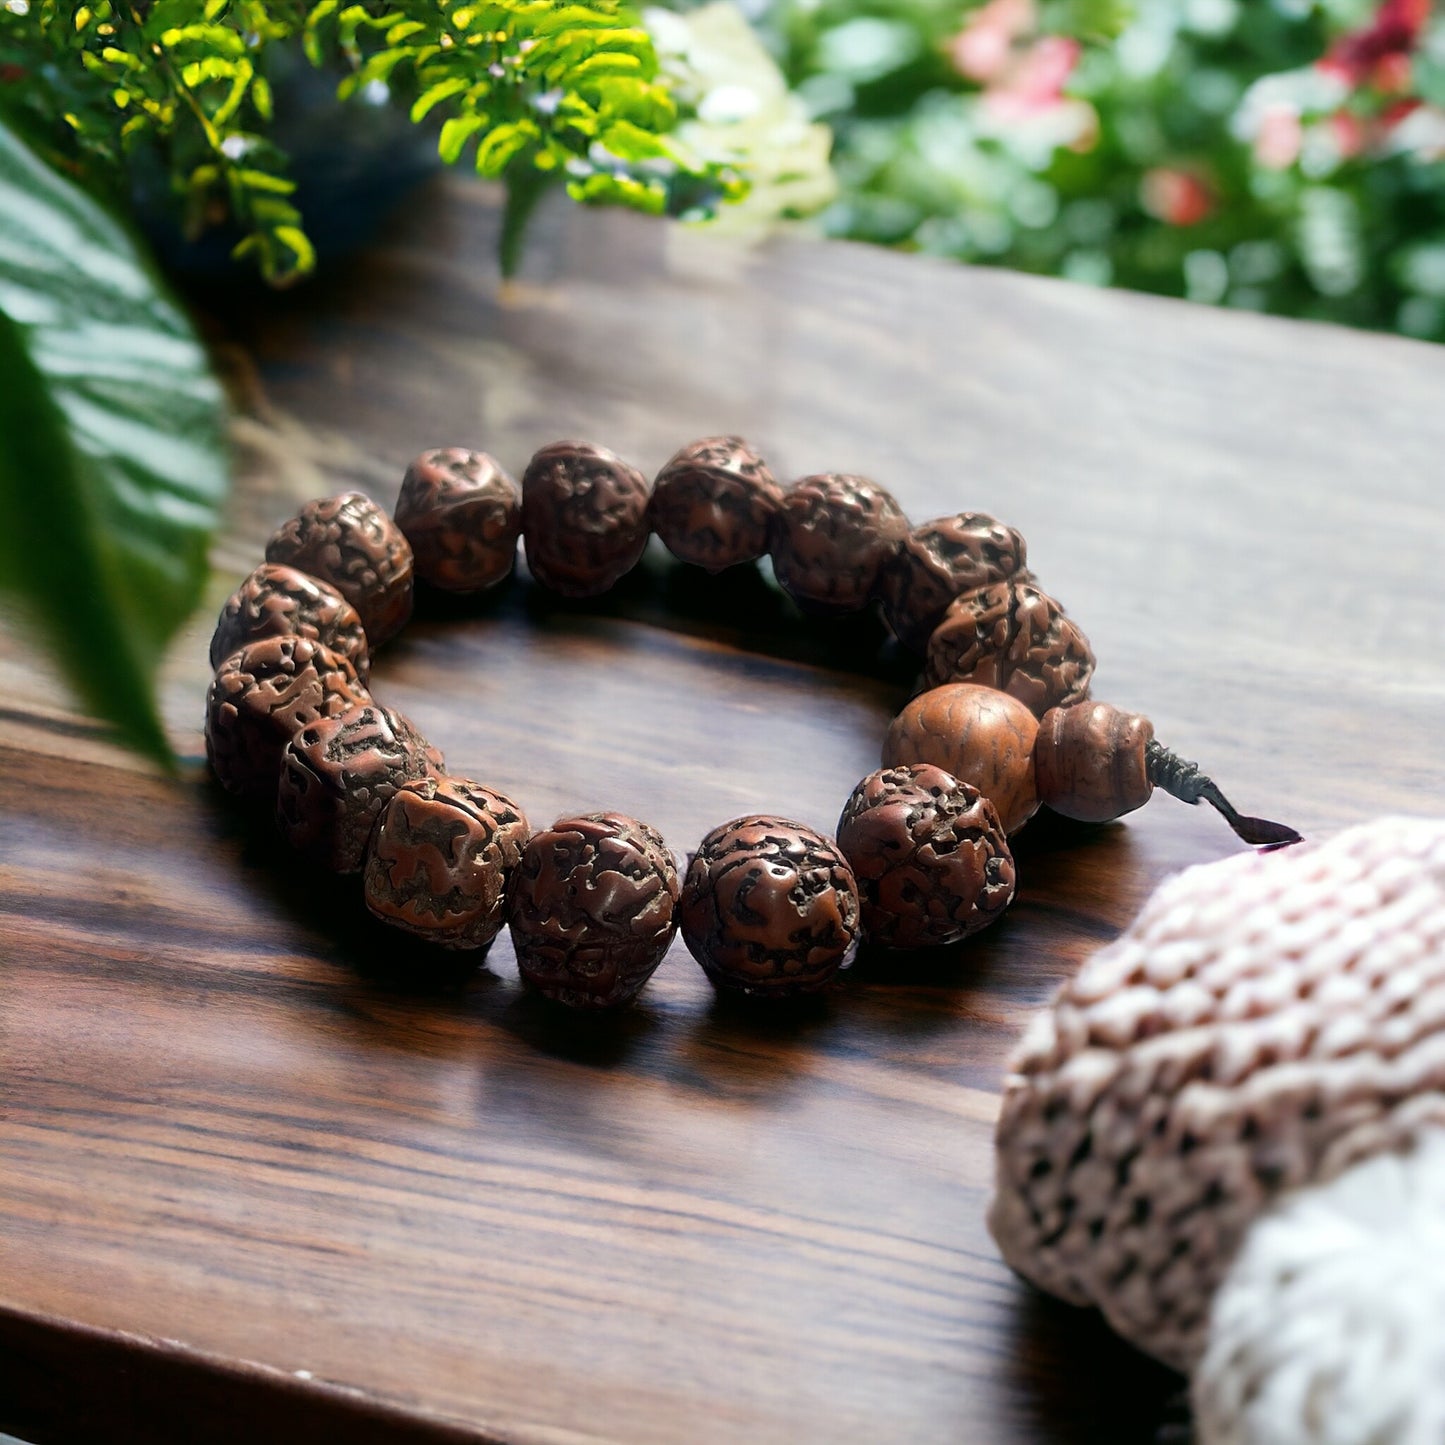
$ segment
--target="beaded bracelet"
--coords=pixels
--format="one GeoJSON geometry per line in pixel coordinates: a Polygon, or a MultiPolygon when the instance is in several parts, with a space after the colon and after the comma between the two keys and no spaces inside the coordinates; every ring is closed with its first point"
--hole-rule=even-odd
{"type": "Polygon", "coordinates": [[[213,637],[205,732],[210,768],[227,791],[272,806],[284,837],[302,854],[337,873],[361,872],[366,905],[376,917],[445,948],[481,950],[509,923],[521,976],[548,998],[580,1008],[606,1008],[632,1000],[660,963],[676,931],[717,988],[769,999],[814,991],[830,982],[860,940],[895,950],[953,945],[994,921],[1014,897],[1016,874],[1008,840],[1042,804],[1071,818],[1100,823],[1142,806],[1156,785],[1189,803],[1210,802],[1246,842],[1275,847],[1299,838],[1290,828],[1237,814],[1212,781],[1157,743],[1148,719],[1087,699],[1095,660],[1085,636],[1027,569],[1024,537],[990,516],[969,511],[912,527],[888,491],[858,475],[811,475],[784,490],[748,444],[727,436],[698,441],[676,453],[650,485],[640,472],[601,446],[559,441],[534,455],[519,487],[491,456],[459,448],[424,451],[407,469],[393,519],[358,491],[311,502],[271,537],[261,564],[224,605],[213,637]],[[409,620],[415,581],[461,595],[494,587],[513,572],[519,537],[535,581],[569,599],[599,596],[638,563],[654,531],[677,558],[714,572],[769,557],[777,580],[805,612],[836,615],[878,603],[901,644],[924,654],[923,689],[890,724],[879,769],[861,781],[844,804],[834,839],[785,818],[754,814],[717,826],[702,839],[681,882],[665,840],[649,825],[614,812],[565,817],[535,834],[515,801],[472,780],[447,774],[443,758],[406,718],[374,701],[369,688],[370,655],[409,620]]]}

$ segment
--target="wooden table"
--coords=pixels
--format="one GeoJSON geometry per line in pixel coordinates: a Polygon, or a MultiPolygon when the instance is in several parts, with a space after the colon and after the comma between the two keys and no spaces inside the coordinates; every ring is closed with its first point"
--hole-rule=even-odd
{"type": "MultiPolygon", "coordinates": [[[[0,650],[0,1423],[32,1440],[477,1440],[523,1442],[1149,1441],[1178,1410],[1178,1380],[1121,1347],[1092,1317],[1040,1299],[1008,1274],[984,1227],[996,1090],[1012,1040],[1061,979],[1121,928],[1166,872],[1237,846],[1216,817],[1160,798],[1125,824],[1092,831],[1034,825],[1019,841],[1021,893],[1001,927],[942,958],[865,959],[821,1006],[772,1020],[720,1006],[679,943],[636,1010],[616,1020],[563,1019],[519,989],[506,939],[464,983],[436,977],[403,942],[366,925],[353,886],[313,878],[224,804],[203,776],[199,723],[213,610],[301,499],[356,483],[390,503],[406,459],[427,444],[480,444],[520,471],[533,447],[562,435],[597,438],[651,469],[692,436],[735,429],[756,440],[784,476],[831,468],[875,474],[917,520],[963,507],[993,510],[1027,533],[1032,564],[1089,630],[1100,660],[1095,695],[1148,711],[1163,738],[1204,761],[1241,807],[1320,833],[1389,810],[1441,810],[1441,476],[1445,351],[804,240],[746,251],[626,216],[552,211],[511,291],[494,282],[492,198],[450,181],[414,206],[378,253],[302,294],[212,299],[215,335],[253,413],[237,427],[243,471],[207,605],[174,653],[164,704],[186,775],[168,783],[105,743],[12,638],[0,650]]],[[[520,582],[502,597],[423,615],[377,666],[378,695],[415,717],[454,765],[517,796],[534,819],[608,806],[650,819],[682,853],[714,822],[759,809],[830,828],[911,680],[876,623],[805,625],[756,574],[710,581],[655,558],[601,606],[562,607],[520,582]]]]}

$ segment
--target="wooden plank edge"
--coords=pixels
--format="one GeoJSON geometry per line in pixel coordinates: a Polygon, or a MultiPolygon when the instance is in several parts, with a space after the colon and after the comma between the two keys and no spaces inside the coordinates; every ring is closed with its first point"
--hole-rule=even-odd
{"type": "Polygon", "coordinates": [[[105,1442],[109,1445],[173,1445],[179,1439],[241,1445],[315,1445],[316,1440],[337,1439],[352,1445],[504,1445],[504,1437],[488,1430],[382,1401],[360,1390],[253,1362],[227,1359],[172,1340],[89,1326],[0,1304],[0,1429],[35,1445],[105,1442]]]}

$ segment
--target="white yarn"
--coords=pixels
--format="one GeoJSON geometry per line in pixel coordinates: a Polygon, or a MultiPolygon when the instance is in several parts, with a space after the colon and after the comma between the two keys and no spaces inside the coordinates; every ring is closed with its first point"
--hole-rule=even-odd
{"type": "Polygon", "coordinates": [[[1424,1130],[1411,1152],[1377,1154],[1347,1169],[1330,1182],[1285,1196],[1255,1222],[1213,1301],[1207,1347],[1194,1375],[1193,1396],[1200,1445],[1441,1445],[1445,1440],[1445,1129],[1424,1130]]]}

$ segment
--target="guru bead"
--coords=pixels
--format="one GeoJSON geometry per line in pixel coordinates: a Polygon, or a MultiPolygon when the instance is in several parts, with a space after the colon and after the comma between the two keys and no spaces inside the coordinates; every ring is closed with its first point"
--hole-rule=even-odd
{"type": "Polygon", "coordinates": [[[512,572],[521,525],[521,493],[516,483],[489,454],[458,448],[424,451],[408,465],[394,512],[395,521],[412,547],[417,578],[444,591],[464,594],[483,590],[507,578],[512,572]]]}
{"type": "Polygon", "coordinates": [[[266,547],[266,561],[290,566],[326,581],[350,601],[360,615],[371,648],[378,647],[402,628],[411,615],[413,599],[413,557],[405,536],[379,506],[361,493],[353,491],[311,502],[273,534],[266,547]]]}
{"type": "Polygon", "coordinates": [[[1035,775],[1041,802],[1063,816],[1086,822],[1102,822],[1115,819],[1146,804],[1155,786],[1149,775],[1147,750],[1155,731],[1148,718],[1102,703],[1084,704],[1051,710],[1043,715],[1034,748],[1035,775]]]}
{"type": "Polygon", "coordinates": [[[886,620],[904,645],[922,653],[950,603],[961,594],[1020,573],[1025,568],[1027,551],[1023,535],[984,512],[963,512],[922,523],[908,533],[879,578],[879,595],[886,620]]]}
{"type": "Polygon", "coordinates": [[[703,838],[686,874],[679,911],[683,941],[716,987],[766,998],[816,991],[828,983],[844,961],[859,932],[859,901],[856,881],[846,859],[832,841],[804,825],[770,815],[750,815],[715,828],[703,838]]]}
{"type": "Polygon", "coordinates": [[[224,604],[209,648],[212,669],[246,643],[273,636],[297,636],[320,643],[352,664],[361,680],[365,681],[370,668],[366,634],[356,609],[333,587],[292,567],[267,563],[256,568],[224,604]]]}
{"type": "Polygon", "coordinates": [[[1087,639],[1058,602],[1029,580],[1014,578],[964,593],[951,603],[928,643],[924,678],[928,688],[951,682],[970,682],[1004,691],[1022,701],[1038,718],[1053,707],[1066,707],[1087,697],[1095,659],[1087,639]]]}
{"type": "Polygon", "coordinates": [[[916,949],[953,944],[993,922],[1014,898],[1016,869],[995,806],[973,786],[930,764],[914,764],[878,770],[859,782],[844,807],[837,829],[837,843],[852,868],[860,891],[862,930],[870,943],[893,949],[916,949]]]}
{"type": "Polygon", "coordinates": [[[538,583],[566,598],[587,598],[602,594],[641,560],[651,528],[648,519],[649,484],[642,474],[606,448],[566,440],[545,447],[534,455],[522,478],[522,528],[527,565],[538,583]]]}
{"type": "Polygon", "coordinates": [[[275,636],[247,643],[224,659],[208,690],[204,728],[207,754],[212,771],[225,789],[239,795],[269,800],[274,798],[283,750],[298,729],[319,719],[336,716],[367,700],[368,694],[351,663],[319,643],[298,636],[275,636]]]}
{"type": "Polygon", "coordinates": [[[366,905],[376,917],[449,949],[480,949],[489,944],[504,924],[508,885],[519,862],[529,831],[524,813],[511,799],[467,779],[455,777],[423,777],[400,788],[384,806],[367,850],[363,882],[366,905]]]}
{"type": "Polygon", "coordinates": [[[1033,750],[1039,724],[1030,711],[1016,699],[994,689],[968,684],[948,684],[919,694],[892,720],[884,743],[882,761],[885,768],[914,763],[930,763],[977,788],[994,805],[1007,835],[1016,832],[1040,806],[1034,773],[1033,750]]]}
{"type": "Polygon", "coordinates": [[[283,753],[276,807],[278,825],[291,846],[320,864],[338,873],[356,872],[362,867],[368,840],[385,805],[402,786],[434,770],[424,741],[411,724],[380,704],[368,702],[303,727],[291,739],[283,753]]]}
{"type": "Polygon", "coordinates": [[[677,452],[656,476],[650,507],[652,528],[672,553],[681,560],[716,573],[728,567],[758,559],[768,550],[769,527],[781,504],[783,491],[761,458],[740,437],[711,437],[693,443],[677,452]]]}
{"type": "Polygon", "coordinates": [[[908,530],[907,518],[889,492],[867,478],[842,474],[821,474],[803,478],[786,492],[772,527],[770,550],[776,579],[803,609],[816,613],[843,613],[862,609],[872,600],[881,569],[891,558],[908,530]]]}
{"type": "Polygon", "coordinates": [[[631,1001],[660,964],[675,933],[679,886],[674,860],[661,835],[649,825],[613,812],[563,818],[528,841],[515,875],[510,906],[510,926],[521,977],[549,999],[576,1008],[600,1010],[631,1001]]]}

